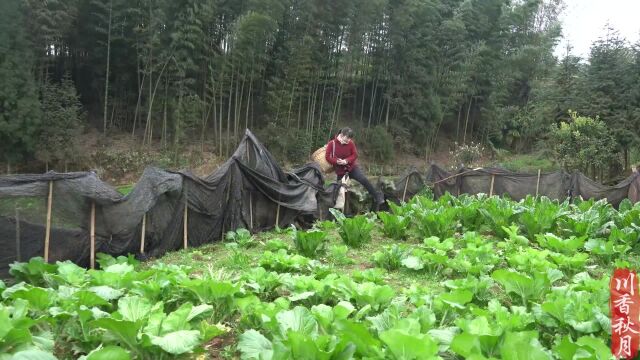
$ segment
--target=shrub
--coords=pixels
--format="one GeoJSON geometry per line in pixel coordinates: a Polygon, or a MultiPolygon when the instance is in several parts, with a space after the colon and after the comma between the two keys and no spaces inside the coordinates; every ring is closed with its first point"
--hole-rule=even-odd
{"type": "Polygon", "coordinates": [[[454,167],[462,166],[471,167],[480,160],[485,150],[483,146],[479,143],[472,142],[468,144],[463,144],[461,145],[455,142],[455,148],[450,153],[452,158],[452,162],[454,167]]]}
{"type": "Polygon", "coordinates": [[[373,160],[380,163],[384,163],[392,161],[394,157],[394,144],[393,137],[381,126],[377,126],[364,130],[365,140],[362,146],[365,151],[371,158],[373,160]]]}
{"type": "Polygon", "coordinates": [[[561,162],[564,168],[568,170],[580,170],[587,173],[590,167],[593,172],[597,169],[602,169],[608,166],[617,160],[616,146],[616,142],[610,130],[602,120],[582,116],[578,116],[576,112],[570,112],[571,120],[552,127],[550,140],[554,150],[561,162]]]}

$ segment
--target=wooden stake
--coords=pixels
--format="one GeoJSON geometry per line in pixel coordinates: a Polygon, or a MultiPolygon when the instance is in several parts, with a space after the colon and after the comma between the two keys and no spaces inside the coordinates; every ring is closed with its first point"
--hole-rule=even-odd
{"type": "Polygon", "coordinates": [[[348,200],[349,194],[349,190],[345,191],[344,209],[344,211],[345,216],[348,212],[349,208],[348,204],[349,204],[348,200]]]}
{"type": "Polygon", "coordinates": [[[279,222],[280,208],[280,204],[278,204],[277,208],[275,224],[276,228],[279,228],[279,222]]]}
{"type": "Polygon", "coordinates": [[[183,232],[183,245],[184,249],[188,249],[188,205],[186,199],[185,201],[184,211],[183,232]]]}
{"type": "Polygon", "coordinates": [[[250,190],[249,194],[250,206],[250,230],[253,231],[253,214],[252,197],[252,193],[250,190]]]}
{"type": "Polygon", "coordinates": [[[539,168],[538,170],[537,180],[536,189],[536,197],[538,197],[539,191],[539,187],[541,174],[541,170],[539,168]]]}
{"type": "Polygon", "coordinates": [[[409,176],[407,176],[402,197],[402,202],[405,202],[405,198],[408,185],[409,180],[409,176]]]}
{"type": "Polygon", "coordinates": [[[16,205],[15,210],[16,230],[15,229],[16,235],[16,245],[15,243],[16,249],[16,259],[19,263],[21,260],[21,254],[20,231],[21,233],[20,224],[19,209],[16,205]]]}
{"type": "Polygon", "coordinates": [[[489,197],[493,196],[494,185],[495,175],[496,174],[492,174],[491,179],[490,190],[489,197]]]}
{"type": "Polygon", "coordinates": [[[140,253],[143,254],[144,254],[145,243],[146,223],[146,213],[143,214],[141,233],[140,246],[140,253]]]}
{"type": "Polygon", "coordinates": [[[53,181],[49,181],[49,187],[47,207],[47,212],[46,225],[45,236],[44,255],[44,259],[45,263],[48,262],[49,256],[49,249],[50,237],[51,223],[52,201],[53,185],[53,181]]]}
{"type": "Polygon", "coordinates": [[[90,232],[90,263],[91,269],[95,269],[95,215],[96,211],[95,206],[95,201],[92,201],[91,206],[90,232]]]}

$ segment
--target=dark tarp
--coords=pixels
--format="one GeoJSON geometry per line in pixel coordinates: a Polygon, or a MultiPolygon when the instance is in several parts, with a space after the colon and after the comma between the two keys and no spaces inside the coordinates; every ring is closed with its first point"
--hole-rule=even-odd
{"type": "Polygon", "coordinates": [[[603,185],[595,182],[579,172],[569,173],[562,171],[548,173],[534,174],[517,173],[502,169],[494,168],[470,169],[462,168],[455,172],[451,173],[435,165],[431,165],[427,172],[426,181],[433,189],[434,194],[437,198],[448,192],[454,195],[458,195],[462,193],[471,194],[481,193],[507,196],[516,201],[524,198],[528,195],[538,195],[561,200],[571,197],[581,197],[585,199],[605,199],[613,205],[617,207],[623,199],[629,199],[633,202],[638,202],[637,189],[640,185],[640,177],[638,173],[633,174],[619,184],[612,186],[603,185]]]}
{"type": "Polygon", "coordinates": [[[11,262],[43,255],[49,181],[53,183],[52,220],[49,261],[69,259],[84,266],[89,265],[89,237],[91,202],[96,203],[96,251],[116,255],[139,252],[143,217],[146,213],[145,242],[145,256],[156,256],[183,246],[184,208],[188,204],[188,246],[197,246],[221,239],[226,231],[245,228],[255,232],[275,227],[277,218],[281,227],[306,219],[328,218],[328,209],[335,200],[337,185],[324,186],[324,178],[316,164],[308,164],[290,173],[284,172],[264,146],[248,130],[233,156],[209,176],[201,179],[188,172],[174,172],[148,167],[131,192],[124,196],[89,172],[82,173],[0,176],[0,273],[6,273],[11,262]]]}
{"type": "MultiPolygon", "coordinates": [[[[140,255],[142,220],[145,215],[145,256],[159,256],[167,251],[180,249],[183,245],[184,209],[188,205],[188,246],[193,247],[220,240],[227,231],[245,228],[254,233],[276,227],[276,218],[280,228],[295,223],[305,227],[317,219],[330,218],[329,208],[335,203],[338,187],[336,183],[325,185],[325,179],[317,164],[311,163],[289,172],[284,172],[265,147],[247,130],[234,155],[210,175],[202,179],[187,171],[175,172],[148,167],[130,193],[124,196],[90,172],[60,174],[52,172],[38,175],[0,176],[0,276],[6,276],[10,263],[17,260],[25,261],[32,257],[43,256],[49,183],[53,190],[49,261],[68,260],[88,267],[90,254],[90,215],[92,202],[96,207],[96,251],[116,255],[132,253],[140,255]]],[[[424,176],[414,169],[394,180],[378,180],[378,186],[384,193],[387,200],[399,203],[421,192],[428,185],[433,187],[434,195],[467,193],[471,194],[492,192],[496,195],[507,195],[516,200],[535,193],[557,199],[573,196],[606,198],[616,206],[626,196],[637,202],[640,179],[637,174],[612,187],[600,185],[577,173],[554,172],[541,174],[519,174],[500,169],[463,169],[451,174],[433,164],[424,176]]],[[[366,209],[356,199],[367,199],[366,191],[354,192],[358,196],[349,196],[346,208],[350,214],[366,209]]]]}

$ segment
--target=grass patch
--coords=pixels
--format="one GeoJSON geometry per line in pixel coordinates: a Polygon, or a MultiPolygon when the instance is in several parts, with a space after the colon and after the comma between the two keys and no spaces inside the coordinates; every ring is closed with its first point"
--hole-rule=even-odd
{"type": "Polygon", "coordinates": [[[538,153],[533,153],[531,154],[522,154],[509,156],[499,161],[498,166],[515,172],[532,173],[536,174],[539,169],[543,172],[551,172],[560,169],[557,165],[548,158],[538,153]]]}
{"type": "Polygon", "coordinates": [[[123,185],[116,187],[116,190],[122,194],[123,195],[127,195],[131,192],[134,187],[134,184],[130,184],[126,185],[123,185]]]}

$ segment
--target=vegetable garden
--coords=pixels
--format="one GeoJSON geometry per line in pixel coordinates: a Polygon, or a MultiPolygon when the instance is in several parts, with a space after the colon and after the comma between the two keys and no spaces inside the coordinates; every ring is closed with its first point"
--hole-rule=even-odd
{"type": "Polygon", "coordinates": [[[417,196],[401,206],[391,205],[391,212],[347,217],[335,212],[335,221],[318,222],[308,231],[287,228],[254,235],[243,229],[228,233],[225,242],[169,254],[157,260],[141,263],[130,257],[97,256],[100,270],[87,270],[67,261],[48,265],[38,258],[10,266],[14,283],[1,284],[0,331],[0,359],[160,359],[177,358],[306,359],[606,359],[610,358],[609,275],[614,267],[638,267],[634,256],[640,236],[640,203],[633,205],[625,199],[616,210],[604,201],[554,201],[530,196],[520,202],[482,194],[475,196],[417,196]]]}

